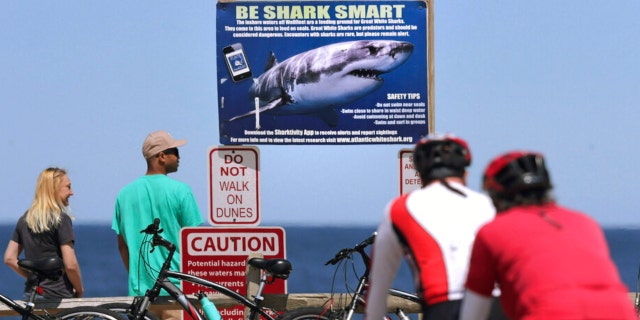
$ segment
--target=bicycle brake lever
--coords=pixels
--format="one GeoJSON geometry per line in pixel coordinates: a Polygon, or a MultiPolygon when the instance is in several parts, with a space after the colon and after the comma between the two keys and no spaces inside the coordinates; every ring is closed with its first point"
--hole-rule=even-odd
{"type": "Polygon", "coordinates": [[[374,243],[377,232],[374,232],[371,236],[360,243],[353,249],[358,250],[364,248],[374,243]]]}
{"type": "Polygon", "coordinates": [[[146,229],[140,231],[140,233],[153,234],[158,234],[162,232],[163,230],[164,229],[159,229],[160,220],[159,218],[155,218],[153,223],[148,225],[146,229]]]}
{"type": "Polygon", "coordinates": [[[140,233],[153,234],[154,230],[154,226],[155,225],[151,224],[149,225],[144,229],[140,231],[140,233]]]}
{"type": "Polygon", "coordinates": [[[345,258],[351,251],[351,249],[350,248],[347,248],[340,250],[333,258],[325,263],[325,265],[331,264],[334,265],[338,262],[345,258]]]}
{"type": "Polygon", "coordinates": [[[335,264],[336,257],[335,259],[335,257],[331,259],[326,262],[325,263],[324,265],[326,266],[330,264],[335,264]]]}

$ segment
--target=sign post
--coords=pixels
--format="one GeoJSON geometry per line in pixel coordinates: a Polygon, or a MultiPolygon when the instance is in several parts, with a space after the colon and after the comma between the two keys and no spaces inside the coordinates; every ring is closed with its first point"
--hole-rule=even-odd
{"type": "Polygon", "coordinates": [[[231,146],[227,147],[212,147],[209,153],[209,173],[210,201],[209,224],[214,225],[258,225],[260,221],[259,204],[259,184],[258,151],[257,147],[241,146],[231,146]]]}

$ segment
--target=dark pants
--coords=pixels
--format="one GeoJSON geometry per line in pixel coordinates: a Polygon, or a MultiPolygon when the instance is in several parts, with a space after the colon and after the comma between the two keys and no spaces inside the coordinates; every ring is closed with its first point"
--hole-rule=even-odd
{"type": "MultiPolygon", "coordinates": [[[[457,320],[459,317],[462,300],[454,300],[452,301],[447,301],[428,306],[423,306],[423,320],[440,319],[446,319],[457,320]]],[[[494,298],[489,316],[489,320],[508,320],[505,314],[504,314],[498,298],[494,298]]]]}

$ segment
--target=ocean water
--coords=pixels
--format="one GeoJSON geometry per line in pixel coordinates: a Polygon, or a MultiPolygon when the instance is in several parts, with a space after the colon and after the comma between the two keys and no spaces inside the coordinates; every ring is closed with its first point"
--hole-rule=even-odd
{"type": "MultiPolygon", "coordinates": [[[[369,227],[318,227],[284,226],[285,232],[287,258],[291,261],[294,269],[287,283],[289,293],[316,293],[331,292],[331,285],[336,267],[323,265],[329,260],[342,248],[351,247],[368,237],[375,230],[375,226],[369,227]]],[[[104,225],[75,225],[76,241],[76,253],[81,267],[85,288],[85,297],[127,296],[127,275],[117,249],[116,237],[109,225],[104,225]]],[[[611,255],[618,268],[622,279],[631,292],[636,291],[640,258],[640,251],[637,246],[640,242],[640,229],[619,229],[604,229],[610,247],[611,255]]],[[[23,289],[23,280],[4,264],[0,269],[0,293],[11,298],[21,298],[23,289]]],[[[410,272],[404,261],[394,285],[398,289],[412,291],[412,282],[410,272]]],[[[13,231],[14,225],[0,225],[0,247],[4,248],[9,240],[13,231]]],[[[345,292],[345,287],[335,287],[337,292],[345,292]]],[[[355,277],[350,276],[350,281],[355,287],[355,277]]],[[[356,263],[356,272],[360,271],[361,264],[356,263]]],[[[338,277],[342,277],[344,273],[340,269],[338,277]]]]}

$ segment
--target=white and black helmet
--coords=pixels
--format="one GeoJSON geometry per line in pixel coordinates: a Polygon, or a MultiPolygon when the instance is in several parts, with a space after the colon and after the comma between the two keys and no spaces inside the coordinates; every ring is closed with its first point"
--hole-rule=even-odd
{"type": "Polygon", "coordinates": [[[471,164],[471,153],[466,141],[452,134],[446,133],[444,134],[431,134],[422,139],[415,145],[413,157],[414,168],[417,170],[424,184],[436,179],[440,179],[452,176],[463,177],[466,168],[471,164]]]}

